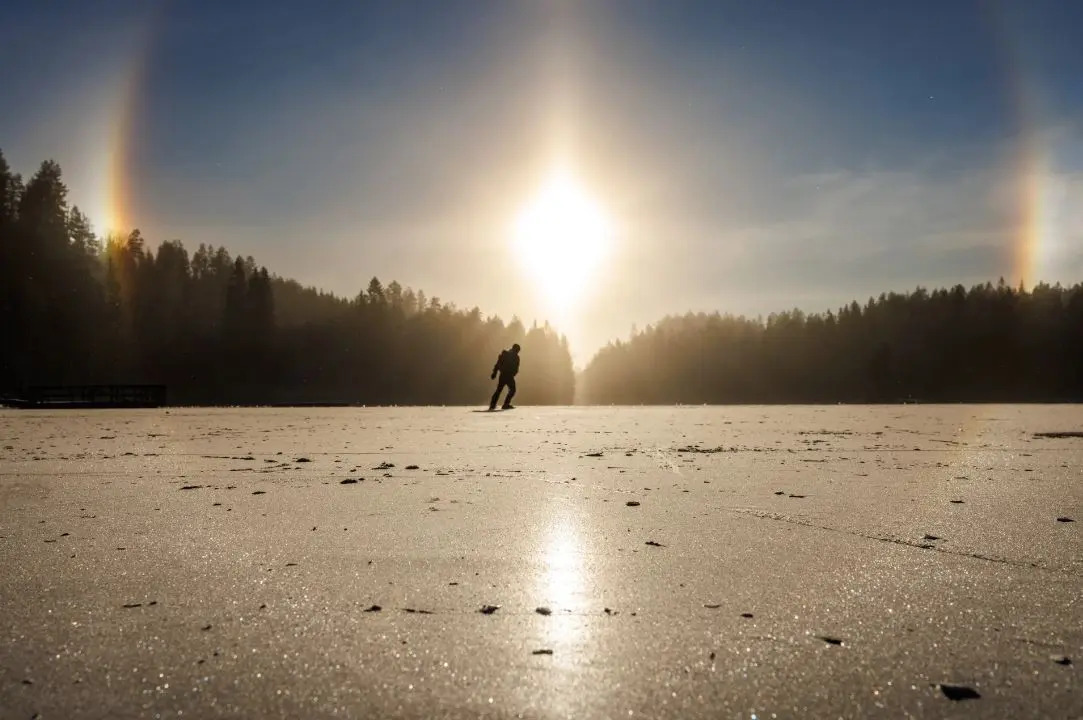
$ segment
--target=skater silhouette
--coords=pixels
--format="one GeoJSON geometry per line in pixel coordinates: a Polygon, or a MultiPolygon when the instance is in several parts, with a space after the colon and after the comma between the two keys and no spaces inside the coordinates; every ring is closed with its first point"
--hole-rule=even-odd
{"type": "Polygon", "coordinates": [[[519,352],[520,348],[519,344],[513,344],[512,348],[501,352],[492,370],[491,379],[496,378],[499,372],[499,378],[497,388],[491,399],[489,410],[495,410],[497,403],[504,388],[509,388],[502,409],[512,409],[511,401],[516,392],[515,377],[519,370],[520,364],[519,352]]]}

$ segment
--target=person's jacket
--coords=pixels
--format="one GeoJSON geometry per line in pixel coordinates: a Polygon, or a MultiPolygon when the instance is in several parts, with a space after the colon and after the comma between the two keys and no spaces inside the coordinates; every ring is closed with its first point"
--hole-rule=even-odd
{"type": "Polygon", "coordinates": [[[494,372],[498,372],[502,375],[508,377],[513,377],[518,373],[520,365],[520,357],[515,353],[510,351],[504,350],[500,354],[494,366],[494,372]]]}

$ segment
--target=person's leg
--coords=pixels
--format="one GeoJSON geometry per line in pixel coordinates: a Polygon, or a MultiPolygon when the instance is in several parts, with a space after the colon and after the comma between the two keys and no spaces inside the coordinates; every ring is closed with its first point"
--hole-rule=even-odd
{"type": "Polygon", "coordinates": [[[491,399],[490,406],[490,410],[495,409],[499,400],[501,394],[505,386],[504,378],[500,378],[498,382],[497,388],[491,399]]]}
{"type": "Polygon", "coordinates": [[[510,407],[512,399],[516,392],[516,384],[514,378],[509,378],[506,382],[508,389],[508,393],[505,399],[503,407],[510,407]]]}

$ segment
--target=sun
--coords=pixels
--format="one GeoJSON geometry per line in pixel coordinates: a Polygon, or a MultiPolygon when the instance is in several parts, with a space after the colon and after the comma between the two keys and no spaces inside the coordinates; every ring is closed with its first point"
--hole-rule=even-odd
{"type": "Polygon", "coordinates": [[[517,217],[514,230],[516,255],[538,286],[553,311],[566,312],[579,299],[608,253],[611,234],[609,223],[600,208],[576,180],[566,173],[559,172],[553,174],[517,217]]]}

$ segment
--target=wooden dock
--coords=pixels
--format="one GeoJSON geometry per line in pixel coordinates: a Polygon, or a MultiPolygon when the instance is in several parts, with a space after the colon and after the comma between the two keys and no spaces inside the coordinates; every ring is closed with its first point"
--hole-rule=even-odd
{"type": "Polygon", "coordinates": [[[1,399],[0,404],[10,407],[29,409],[83,409],[106,408],[151,408],[164,406],[166,402],[166,385],[116,385],[105,385],[33,386],[19,396],[1,399]]]}

